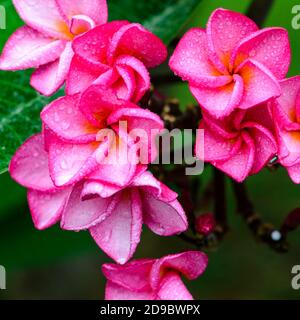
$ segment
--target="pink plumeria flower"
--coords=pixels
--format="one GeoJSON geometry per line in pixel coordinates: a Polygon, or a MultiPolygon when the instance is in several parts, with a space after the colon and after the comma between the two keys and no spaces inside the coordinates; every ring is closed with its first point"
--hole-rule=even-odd
{"type": "Polygon", "coordinates": [[[17,151],[10,163],[9,171],[13,179],[28,189],[28,201],[34,224],[36,228],[41,230],[49,227],[60,221],[62,229],[78,231],[89,229],[92,236],[96,242],[105,252],[119,263],[125,263],[133,254],[139,242],[143,222],[155,233],[163,236],[167,236],[182,232],[187,229],[187,220],[184,212],[177,199],[177,194],[155,179],[150,172],[145,172],[146,167],[137,167],[134,176],[127,186],[121,187],[117,184],[109,183],[105,181],[95,180],[83,180],[70,186],[57,188],[52,182],[49,171],[48,155],[42,133],[28,139],[17,151]]]}
{"type": "Polygon", "coordinates": [[[77,94],[57,99],[42,110],[41,116],[46,132],[45,136],[47,148],[49,152],[49,163],[50,175],[55,185],[59,187],[73,184],[88,176],[92,179],[106,178],[108,182],[124,185],[131,179],[139,162],[128,157],[128,161],[120,162],[121,158],[115,161],[109,162],[115,144],[111,145],[109,139],[102,141],[98,139],[98,133],[104,129],[110,129],[116,136],[118,146],[126,145],[134,147],[134,143],[127,142],[121,123],[126,123],[128,133],[135,129],[143,129],[149,139],[141,141],[141,149],[148,150],[149,154],[144,160],[143,164],[147,164],[154,160],[156,148],[154,141],[156,136],[163,128],[163,123],[157,115],[132,103],[117,99],[114,93],[98,85],[93,85],[82,94],[77,94]]]}
{"type": "Polygon", "coordinates": [[[167,49],[160,39],[136,23],[131,23],[124,21],[115,21],[95,28],[75,40],[72,45],[75,55],[72,61],[70,70],[67,81],[67,93],[72,94],[77,93],[82,91],[92,84],[101,84],[114,90],[119,98],[136,102],[140,100],[144,94],[150,87],[150,78],[147,69],[154,67],[162,63],[167,58],[167,49]]]}
{"type": "Polygon", "coordinates": [[[35,0],[13,0],[14,5],[21,18],[25,21],[26,25],[20,28],[10,37],[3,50],[0,60],[0,69],[5,70],[22,70],[32,68],[36,69],[31,78],[31,85],[38,91],[44,95],[50,96],[61,87],[65,81],[73,55],[71,44],[75,37],[97,26],[107,22],[107,7],[106,0],[45,0],[41,1],[35,0]]]}
{"type": "Polygon", "coordinates": [[[287,169],[289,175],[293,182],[299,184],[300,182],[300,76],[294,77],[281,81],[282,95],[277,99],[270,103],[273,112],[277,135],[278,145],[279,150],[278,153],[280,163],[287,169]]]}
{"type": "Polygon", "coordinates": [[[213,165],[227,174],[238,182],[242,182],[250,175],[258,173],[277,153],[277,144],[274,135],[273,121],[267,105],[262,105],[246,110],[237,110],[231,115],[222,119],[216,119],[207,113],[203,112],[203,119],[200,123],[200,128],[204,130],[204,158],[203,160],[201,140],[197,138],[196,145],[196,155],[202,160],[209,162],[213,165]]]}
{"type": "Polygon", "coordinates": [[[159,259],[143,259],[130,262],[125,265],[103,264],[102,271],[107,280],[105,295],[105,300],[193,300],[192,296],[181,279],[181,274],[190,280],[198,278],[206,269],[208,262],[208,258],[204,253],[197,251],[189,251],[178,254],[169,255],[159,259]]]}
{"type": "Polygon", "coordinates": [[[236,108],[247,109],[262,103],[274,97],[278,97],[281,93],[278,80],[285,77],[289,67],[290,59],[290,48],[287,30],[280,28],[267,28],[259,30],[254,22],[242,14],[218,8],[210,17],[206,29],[194,28],[187,32],[179,43],[170,60],[170,68],[184,80],[189,82],[190,89],[200,105],[214,116],[220,118],[228,115],[236,108]]]}

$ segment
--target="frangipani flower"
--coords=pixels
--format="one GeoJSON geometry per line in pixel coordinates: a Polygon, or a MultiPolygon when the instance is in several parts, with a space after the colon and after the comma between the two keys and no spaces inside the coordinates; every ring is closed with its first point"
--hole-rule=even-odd
{"type": "Polygon", "coordinates": [[[277,144],[274,136],[273,121],[267,105],[261,105],[247,110],[237,110],[228,117],[221,119],[216,119],[207,113],[203,112],[203,119],[200,123],[200,128],[204,130],[204,159],[202,159],[201,145],[200,139],[196,141],[196,154],[200,159],[210,163],[227,174],[238,182],[242,182],[250,175],[258,173],[277,153],[277,144]]]}
{"type": "Polygon", "coordinates": [[[97,26],[107,22],[107,5],[105,0],[26,0],[13,0],[14,5],[21,18],[25,21],[26,25],[20,28],[10,37],[3,50],[0,60],[0,69],[5,70],[22,70],[32,68],[36,69],[31,78],[31,84],[36,90],[45,95],[51,95],[62,86],[68,73],[73,53],[71,46],[72,40],[77,36],[97,26]]]}
{"type": "Polygon", "coordinates": [[[59,187],[73,184],[88,176],[95,179],[106,177],[108,182],[124,186],[133,176],[139,163],[136,159],[138,150],[134,151],[135,144],[120,124],[125,123],[129,133],[136,129],[141,129],[148,139],[141,141],[141,149],[146,150],[149,154],[142,164],[147,164],[154,160],[156,148],[154,141],[156,136],[163,128],[163,123],[157,115],[136,105],[126,101],[118,100],[112,92],[98,85],[93,85],[82,94],[77,94],[57,99],[42,110],[41,116],[45,129],[46,146],[49,153],[49,165],[50,175],[55,185],[59,187]],[[111,144],[110,139],[99,139],[99,132],[111,130],[117,137],[116,143],[111,144]],[[115,148],[121,149],[120,156],[111,160],[112,155],[115,148]],[[130,155],[123,161],[123,149],[130,155]]]}
{"type": "Polygon", "coordinates": [[[150,87],[150,78],[147,69],[154,67],[162,63],[167,58],[167,49],[160,39],[136,23],[131,23],[124,21],[114,21],[97,27],[78,38],[74,41],[72,46],[75,53],[71,66],[67,81],[67,93],[70,94],[81,92],[93,83],[103,85],[114,90],[119,98],[136,102],[140,100],[144,94],[150,87]]]}
{"type": "Polygon", "coordinates": [[[198,278],[206,269],[208,262],[208,258],[204,253],[197,251],[189,251],[179,254],[169,255],[159,259],[143,259],[130,262],[122,266],[111,264],[104,264],[101,270],[108,281],[106,286],[105,295],[105,300],[193,300],[193,298],[182,281],[181,274],[191,280],[198,278]]]}
{"type": "Polygon", "coordinates": [[[139,242],[142,229],[143,222],[155,233],[162,236],[168,236],[180,233],[186,230],[188,225],[185,214],[180,204],[177,199],[177,194],[155,179],[151,173],[147,172],[137,173],[127,186],[123,187],[98,180],[88,180],[82,185],[78,185],[72,192],[63,214],[61,224],[62,228],[68,230],[74,230],[89,229],[92,236],[101,249],[117,262],[122,264],[128,261],[134,253],[139,242]]]}
{"type": "Polygon", "coordinates": [[[293,182],[299,184],[300,182],[300,76],[294,77],[281,81],[282,95],[277,99],[270,103],[273,112],[277,135],[278,145],[278,154],[280,163],[287,169],[289,175],[293,182]]]}
{"type": "Polygon", "coordinates": [[[179,43],[170,60],[170,68],[184,80],[188,81],[191,91],[201,106],[213,116],[218,118],[226,116],[236,109],[247,109],[279,96],[281,92],[278,80],[285,78],[290,62],[290,49],[287,31],[281,28],[267,28],[260,30],[253,21],[239,13],[217,8],[210,17],[206,29],[194,28],[187,32],[179,43]]]}
{"type": "Polygon", "coordinates": [[[120,263],[125,263],[133,254],[139,241],[143,222],[154,232],[163,236],[171,235],[185,231],[187,227],[187,220],[183,210],[177,199],[177,194],[172,191],[153,177],[151,173],[145,172],[146,167],[138,166],[133,177],[123,188],[116,184],[88,178],[66,187],[55,187],[51,179],[49,171],[48,154],[45,148],[43,134],[38,134],[28,139],[17,151],[10,163],[9,171],[13,179],[28,189],[28,201],[35,227],[40,230],[47,228],[60,221],[63,229],[76,231],[89,229],[96,242],[107,254],[120,263]]]}

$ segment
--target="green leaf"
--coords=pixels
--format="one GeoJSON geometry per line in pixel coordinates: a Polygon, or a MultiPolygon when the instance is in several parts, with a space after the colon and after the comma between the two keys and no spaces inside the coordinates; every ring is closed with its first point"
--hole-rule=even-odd
{"type": "Polygon", "coordinates": [[[143,1],[135,0],[108,0],[109,10],[109,20],[127,20],[131,22],[138,22],[140,23],[158,36],[167,44],[175,38],[180,30],[190,17],[194,10],[200,2],[199,0],[153,0],[147,0],[143,1]]]}

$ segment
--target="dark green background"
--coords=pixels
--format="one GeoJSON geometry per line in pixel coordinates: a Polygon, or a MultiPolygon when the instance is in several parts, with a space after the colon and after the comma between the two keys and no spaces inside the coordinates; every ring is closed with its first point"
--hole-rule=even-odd
{"type": "MultiPolygon", "coordinates": [[[[34,229],[26,203],[26,191],[11,180],[7,173],[0,175],[0,264],[7,268],[7,291],[0,291],[0,298],[21,299],[49,299],[53,298],[64,299],[102,299],[105,282],[100,270],[101,263],[110,261],[94,243],[87,232],[78,233],[61,231],[57,226],[42,232],[34,229]]],[[[195,297],[201,299],[217,299],[221,298],[234,299],[300,299],[300,290],[296,291],[291,288],[291,269],[293,265],[300,264],[300,229],[290,236],[291,250],[285,254],[275,253],[265,246],[255,242],[241,218],[236,215],[229,182],[228,180],[229,218],[231,229],[221,246],[213,252],[209,252],[209,265],[204,275],[196,281],[189,282],[188,286],[195,297]]],[[[287,213],[295,207],[300,207],[300,187],[292,184],[283,168],[274,173],[265,170],[256,176],[249,178],[247,182],[252,199],[258,212],[267,220],[279,226],[287,213]]],[[[292,48],[292,61],[290,76],[300,73],[300,30],[293,30],[291,26],[291,8],[300,1],[276,0],[266,21],[264,26],[281,26],[288,29],[292,48]]],[[[176,237],[169,238],[159,237],[145,229],[135,257],[156,257],[190,248],[176,237]]],[[[219,0],[202,0],[199,4],[186,25],[181,32],[193,26],[204,27],[208,17],[215,8],[222,7],[242,12],[246,11],[251,1],[219,0]]],[[[13,9],[10,0],[0,3],[7,8],[7,30],[0,30],[0,49],[8,37],[21,23],[13,9]]],[[[173,97],[179,98],[182,105],[194,101],[185,84],[167,86],[165,85],[158,89],[173,97]]],[[[115,16],[121,18],[115,13],[116,8],[121,8],[128,19],[134,19],[135,15],[128,10],[128,0],[112,1],[115,16]]],[[[207,167],[200,179],[208,182],[211,172],[207,167]]],[[[140,19],[148,24],[146,12],[141,6],[138,11],[144,16],[140,19]]],[[[171,38],[167,23],[165,35],[165,41],[171,38]]],[[[152,0],[139,0],[139,7],[146,3],[151,4],[152,0]]],[[[169,6],[176,5],[177,1],[167,1],[169,6]]],[[[15,98],[8,95],[6,99],[11,101],[15,98]]],[[[160,8],[154,8],[152,13],[160,8]]],[[[155,29],[158,33],[162,30],[155,29]]]]}

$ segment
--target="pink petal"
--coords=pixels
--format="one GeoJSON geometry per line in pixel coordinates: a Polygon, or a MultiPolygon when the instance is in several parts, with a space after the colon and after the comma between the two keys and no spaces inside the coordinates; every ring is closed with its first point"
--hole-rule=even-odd
{"type": "Polygon", "coordinates": [[[160,283],[160,284],[157,295],[160,300],[193,300],[192,296],[187,289],[181,279],[179,274],[175,272],[168,272],[163,278],[160,283]]]}
{"type": "Polygon", "coordinates": [[[163,123],[159,116],[146,109],[134,108],[120,108],[114,112],[108,117],[107,122],[108,125],[112,125],[116,124],[114,127],[120,135],[120,130],[123,130],[119,124],[126,121],[127,127],[127,131],[129,134],[129,139],[136,141],[138,138],[137,145],[140,149],[141,153],[140,160],[142,164],[147,164],[151,162],[156,158],[157,153],[156,142],[155,144],[157,135],[161,132],[164,127],[163,123]]]}
{"type": "Polygon", "coordinates": [[[244,86],[242,78],[238,74],[233,76],[234,81],[229,84],[222,87],[216,88],[203,87],[199,86],[190,85],[190,89],[192,93],[201,106],[214,116],[220,118],[229,115],[234,109],[238,107],[243,95],[244,86]]]}
{"type": "Polygon", "coordinates": [[[37,229],[42,230],[47,228],[57,223],[60,219],[65,205],[71,191],[71,188],[66,188],[57,191],[49,192],[44,192],[32,190],[28,190],[28,201],[34,224],[37,229]]]}
{"type": "Polygon", "coordinates": [[[26,26],[24,26],[16,30],[6,43],[0,59],[0,69],[5,70],[21,70],[31,68],[36,68],[40,66],[56,60],[63,51],[66,45],[66,42],[62,40],[54,40],[37,31],[26,26]]]}
{"type": "Polygon", "coordinates": [[[280,151],[280,161],[283,166],[292,166],[296,164],[300,161],[300,131],[287,131],[283,130],[279,132],[279,142],[281,147],[280,151]],[[287,154],[283,154],[282,150],[287,152],[287,154]]]}
{"type": "Polygon", "coordinates": [[[212,162],[212,164],[218,168],[237,181],[241,182],[246,179],[246,178],[250,173],[253,165],[255,153],[255,146],[253,141],[251,137],[246,132],[242,132],[244,141],[241,146],[240,150],[228,160],[222,162],[220,161],[212,162]]]}
{"type": "Polygon", "coordinates": [[[121,27],[130,24],[125,21],[114,21],[98,26],[84,34],[74,39],[72,46],[75,54],[80,56],[80,57],[88,62],[96,64],[103,67],[108,64],[107,57],[107,52],[110,41],[113,36],[121,27]],[[101,43],[101,46],[98,44],[101,43]]]}
{"type": "Polygon", "coordinates": [[[160,259],[157,259],[153,266],[151,273],[151,284],[152,288],[158,290],[160,282],[163,278],[163,275],[168,271],[174,271],[178,272],[182,274],[190,280],[196,279],[206,270],[208,262],[208,257],[203,253],[199,251],[187,251],[185,252],[166,256],[160,259]]]}
{"type": "Polygon", "coordinates": [[[196,156],[201,160],[208,161],[220,161],[228,159],[237,153],[240,147],[241,143],[241,139],[237,137],[232,139],[225,138],[220,135],[215,131],[210,130],[207,126],[206,122],[202,120],[202,126],[199,128],[204,129],[204,146],[202,145],[200,137],[200,131],[197,135],[196,146],[196,156]],[[203,146],[204,148],[204,160],[201,155],[203,146]]]}
{"type": "Polygon", "coordinates": [[[16,152],[11,161],[9,167],[9,171],[12,178],[25,187],[36,190],[43,191],[53,190],[55,188],[49,174],[48,163],[48,155],[44,149],[44,145],[43,138],[41,134],[37,134],[28,139],[16,152]]]}
{"type": "Polygon", "coordinates": [[[104,275],[108,281],[115,284],[127,289],[138,292],[144,291],[150,289],[149,277],[153,264],[155,260],[151,259],[140,259],[129,262],[124,265],[108,264],[104,264],[102,267],[102,271],[104,275]]]}
{"type": "Polygon", "coordinates": [[[103,222],[92,228],[90,230],[92,236],[101,249],[119,264],[125,264],[132,256],[140,240],[140,236],[142,229],[142,221],[141,202],[138,193],[134,191],[128,192],[125,191],[118,195],[119,199],[110,216],[106,218],[103,222]]]}
{"type": "Polygon", "coordinates": [[[247,109],[257,105],[265,102],[273,98],[279,97],[281,94],[281,89],[279,84],[275,77],[262,65],[257,62],[250,60],[246,60],[239,68],[238,72],[243,79],[244,83],[244,92],[242,100],[239,106],[240,109],[247,109]]]}
{"type": "Polygon", "coordinates": [[[70,25],[70,32],[74,35],[79,35],[90,30],[91,29],[95,27],[95,22],[89,17],[85,15],[75,15],[71,18],[70,25]]]}
{"type": "Polygon", "coordinates": [[[271,71],[276,78],[283,79],[286,75],[289,68],[291,55],[288,34],[286,30],[282,28],[265,28],[250,35],[246,38],[242,40],[233,53],[231,60],[232,65],[236,67],[242,62],[248,58],[262,64],[271,71]]]}
{"type": "Polygon", "coordinates": [[[89,176],[89,179],[84,185],[81,195],[82,199],[90,199],[98,196],[102,198],[109,198],[123,189],[123,187],[104,181],[106,182],[98,181],[100,180],[94,181],[89,176]]]}
{"type": "Polygon", "coordinates": [[[110,214],[109,207],[111,200],[110,198],[105,198],[97,197],[89,199],[84,200],[81,198],[82,192],[82,184],[75,186],[68,200],[68,202],[63,212],[61,224],[61,227],[66,230],[82,230],[87,229],[101,222],[110,214]]]}
{"type": "Polygon", "coordinates": [[[69,39],[70,35],[68,31],[68,27],[66,22],[61,14],[60,9],[57,5],[56,0],[33,1],[31,0],[13,0],[13,3],[18,13],[22,19],[29,26],[45,34],[54,38],[63,39],[69,39]]]}
{"type": "Polygon", "coordinates": [[[75,55],[72,60],[67,78],[66,85],[66,92],[70,95],[82,92],[88,88],[102,73],[107,71],[109,67],[89,62],[78,55],[75,55]]]}
{"type": "Polygon", "coordinates": [[[154,67],[162,63],[166,59],[167,55],[167,51],[166,47],[160,39],[137,23],[133,23],[131,24],[125,25],[118,30],[113,36],[108,49],[108,60],[110,64],[119,56],[124,54],[133,56],[137,58],[143,62],[147,68],[154,67]]]}
{"type": "Polygon", "coordinates": [[[49,146],[49,164],[50,174],[56,186],[61,186],[75,183],[88,176],[97,166],[101,156],[106,152],[108,147],[106,143],[101,143],[100,145],[92,143],[86,144],[76,144],[63,142],[56,137],[52,137],[52,140],[49,146]]]}
{"type": "Polygon", "coordinates": [[[146,291],[133,291],[129,289],[127,289],[112,282],[108,281],[106,285],[105,292],[105,300],[155,300],[156,296],[155,295],[151,290],[146,291]]]}
{"type": "Polygon", "coordinates": [[[195,85],[201,85],[205,87],[221,87],[231,82],[232,80],[231,76],[225,76],[219,73],[210,61],[208,52],[207,51],[207,39],[205,30],[198,28],[193,28],[186,33],[180,41],[170,59],[169,65],[174,72],[185,80],[195,85]]]}
{"type": "Polygon", "coordinates": [[[227,68],[229,64],[230,57],[233,50],[243,38],[256,31],[258,28],[252,20],[245,16],[239,13],[223,9],[217,9],[210,16],[207,26],[207,39],[210,55],[209,55],[216,68],[218,68],[220,72],[227,73],[227,68]]]}
{"type": "Polygon", "coordinates": [[[70,66],[73,55],[73,52],[71,47],[71,43],[68,43],[65,49],[62,53],[59,59],[53,62],[40,67],[33,73],[31,77],[30,84],[38,91],[45,96],[49,96],[56,92],[63,84],[65,82],[70,66]]]}
{"type": "Polygon", "coordinates": [[[300,184],[300,163],[298,163],[292,166],[286,167],[286,168],[291,179],[295,184],[300,184]]]}
{"type": "Polygon", "coordinates": [[[147,192],[143,192],[142,200],[143,204],[143,215],[144,223],[156,234],[164,236],[168,236],[180,233],[186,230],[188,226],[187,219],[183,209],[178,201],[174,200],[170,202],[167,202],[163,199],[155,198],[152,194],[147,192]]]}
{"type": "Polygon", "coordinates": [[[58,99],[54,101],[44,108],[41,114],[41,118],[44,124],[53,132],[59,137],[64,140],[75,143],[86,143],[96,141],[97,128],[93,127],[85,118],[79,109],[79,105],[80,95],[76,94],[78,95],[66,96],[58,99]]]}
{"type": "Polygon", "coordinates": [[[121,56],[117,58],[116,63],[117,66],[121,66],[129,68],[133,71],[134,71],[135,77],[135,89],[132,95],[128,100],[130,100],[134,102],[138,102],[143,96],[145,93],[150,87],[150,78],[149,73],[145,67],[144,64],[134,57],[130,56],[121,56]]]}
{"type": "Polygon", "coordinates": [[[56,0],[60,8],[66,17],[69,19],[75,15],[81,14],[89,17],[97,24],[102,24],[107,22],[108,13],[107,6],[107,0],[71,0],[73,1],[67,0],[56,0]]]}

